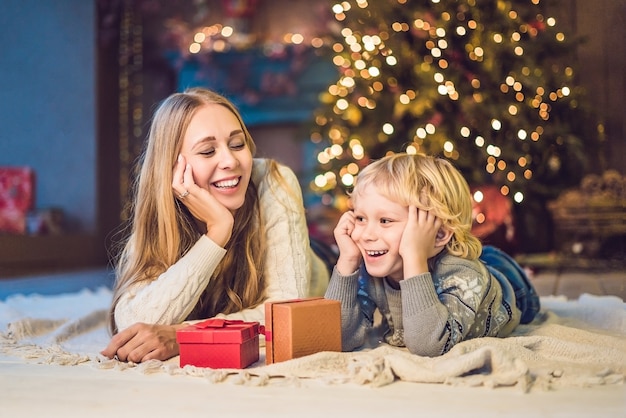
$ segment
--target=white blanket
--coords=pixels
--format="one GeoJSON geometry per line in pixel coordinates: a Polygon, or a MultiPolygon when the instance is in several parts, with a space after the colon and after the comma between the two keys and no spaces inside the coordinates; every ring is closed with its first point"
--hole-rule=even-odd
{"type": "Polygon", "coordinates": [[[333,384],[347,383],[374,386],[383,386],[399,382],[440,383],[459,386],[516,386],[524,391],[543,390],[565,387],[583,387],[623,383],[626,375],[626,304],[618,297],[583,295],[576,302],[561,298],[542,298],[542,312],[532,324],[519,326],[512,336],[505,338],[485,338],[470,340],[457,345],[446,355],[435,358],[420,357],[403,350],[384,345],[352,353],[324,352],[285,362],[265,366],[263,348],[260,360],[245,370],[227,369],[179,368],[177,357],[166,362],[152,361],[141,364],[129,364],[103,358],[99,352],[110,340],[105,325],[106,310],[112,297],[110,289],[102,288],[95,291],[84,290],[77,293],[52,296],[12,296],[0,303],[0,355],[28,363],[89,366],[98,369],[115,369],[122,373],[130,370],[147,374],[161,373],[204,377],[212,382],[244,382],[249,385],[296,384],[301,380],[333,384]]]}

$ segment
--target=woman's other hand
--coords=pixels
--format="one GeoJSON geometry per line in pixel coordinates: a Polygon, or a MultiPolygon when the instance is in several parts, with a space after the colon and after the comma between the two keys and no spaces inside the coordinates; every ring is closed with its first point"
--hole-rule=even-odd
{"type": "Polygon", "coordinates": [[[140,323],[136,323],[113,336],[108,345],[101,353],[104,356],[111,359],[116,358],[121,361],[139,363],[151,360],[166,360],[179,354],[179,347],[176,341],[176,330],[186,325],[160,325],[140,323]]]}

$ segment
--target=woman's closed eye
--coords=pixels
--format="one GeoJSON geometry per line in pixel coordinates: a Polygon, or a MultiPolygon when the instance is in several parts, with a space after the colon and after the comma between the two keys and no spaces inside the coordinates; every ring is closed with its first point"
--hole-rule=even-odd
{"type": "Polygon", "coordinates": [[[209,157],[215,154],[215,148],[210,148],[208,149],[202,150],[197,153],[201,155],[202,155],[206,157],[209,157]]]}
{"type": "Polygon", "coordinates": [[[245,142],[236,142],[238,143],[233,143],[229,144],[229,148],[236,151],[239,150],[245,149],[246,147],[246,146],[245,142]]]}

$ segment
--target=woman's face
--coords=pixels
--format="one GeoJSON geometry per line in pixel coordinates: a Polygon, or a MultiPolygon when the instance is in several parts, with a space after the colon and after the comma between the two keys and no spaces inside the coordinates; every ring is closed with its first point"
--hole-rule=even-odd
{"type": "Polygon", "coordinates": [[[244,133],[236,116],[227,107],[217,104],[207,104],[197,109],[184,135],[181,154],[192,167],[194,181],[199,186],[209,191],[218,201],[232,212],[240,208],[244,203],[246,191],[250,180],[253,160],[252,154],[246,142],[244,133]]]}

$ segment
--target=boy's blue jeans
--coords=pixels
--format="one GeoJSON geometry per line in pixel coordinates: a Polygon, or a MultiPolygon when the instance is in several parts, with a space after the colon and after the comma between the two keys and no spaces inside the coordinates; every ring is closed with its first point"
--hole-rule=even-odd
{"type": "Polygon", "coordinates": [[[521,313],[520,323],[525,324],[531,322],[540,310],[540,301],[537,293],[525,272],[513,258],[504,252],[497,248],[492,246],[483,246],[483,250],[480,258],[486,265],[492,274],[502,283],[508,281],[511,285],[514,292],[517,306],[521,313]]]}

